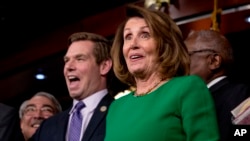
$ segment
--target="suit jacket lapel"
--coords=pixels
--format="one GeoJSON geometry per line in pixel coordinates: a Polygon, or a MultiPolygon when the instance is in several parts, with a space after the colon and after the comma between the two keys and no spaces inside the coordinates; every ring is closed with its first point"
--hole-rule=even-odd
{"type": "Polygon", "coordinates": [[[83,136],[83,137],[82,141],[86,141],[90,140],[90,139],[94,133],[101,121],[102,122],[106,122],[102,120],[106,120],[105,117],[107,113],[108,109],[108,108],[110,104],[113,100],[113,99],[108,93],[100,102],[96,108],[92,117],[89,123],[83,136]]]}
{"type": "Polygon", "coordinates": [[[66,136],[68,124],[69,116],[69,112],[71,108],[68,109],[62,113],[62,115],[57,122],[58,128],[57,130],[56,128],[56,132],[59,132],[54,134],[57,135],[58,135],[57,137],[56,135],[54,140],[59,140],[57,141],[62,140],[60,141],[65,140],[66,140],[66,136]]]}

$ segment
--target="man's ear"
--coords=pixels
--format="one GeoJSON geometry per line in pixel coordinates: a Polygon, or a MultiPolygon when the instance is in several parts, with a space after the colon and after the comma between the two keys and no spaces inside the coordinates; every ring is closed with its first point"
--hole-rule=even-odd
{"type": "Polygon", "coordinates": [[[101,75],[105,75],[109,72],[112,67],[112,61],[113,60],[109,59],[104,61],[100,64],[100,73],[101,75]]]}
{"type": "Polygon", "coordinates": [[[210,55],[210,62],[209,66],[211,70],[213,70],[217,69],[221,66],[222,58],[219,54],[212,54],[214,55],[210,55]]]}
{"type": "Polygon", "coordinates": [[[25,127],[24,126],[21,118],[19,124],[20,122],[20,126],[21,130],[25,127]]]}

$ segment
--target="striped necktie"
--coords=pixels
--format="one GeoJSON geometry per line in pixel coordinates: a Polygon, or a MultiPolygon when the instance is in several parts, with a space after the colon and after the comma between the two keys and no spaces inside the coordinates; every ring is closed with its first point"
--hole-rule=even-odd
{"type": "Polygon", "coordinates": [[[81,109],[85,107],[85,104],[81,101],[77,103],[75,107],[75,109],[72,116],[70,124],[69,133],[69,141],[80,141],[81,130],[82,124],[82,116],[80,110],[81,112],[81,109]]]}

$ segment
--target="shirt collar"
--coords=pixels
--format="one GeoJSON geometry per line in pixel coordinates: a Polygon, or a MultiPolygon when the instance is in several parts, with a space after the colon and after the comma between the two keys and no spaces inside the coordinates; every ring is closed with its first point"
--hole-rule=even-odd
{"type": "Polygon", "coordinates": [[[227,77],[228,76],[221,76],[211,81],[207,84],[208,89],[209,88],[215,84],[219,81],[227,77]]]}
{"type": "MultiPolygon", "coordinates": [[[[93,111],[97,106],[101,100],[108,92],[108,90],[106,89],[102,89],[104,90],[101,90],[89,96],[82,100],[81,101],[85,103],[86,106],[85,106],[89,111],[93,111]]],[[[74,110],[75,105],[80,101],[74,99],[73,101],[73,105],[69,113],[70,115],[74,110]]]]}

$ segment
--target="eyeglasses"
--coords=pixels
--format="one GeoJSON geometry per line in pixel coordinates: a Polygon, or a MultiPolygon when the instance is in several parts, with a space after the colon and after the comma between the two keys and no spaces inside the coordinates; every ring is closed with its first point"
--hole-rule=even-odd
{"type": "Polygon", "coordinates": [[[27,106],[25,110],[24,108],[24,115],[31,116],[35,115],[38,111],[39,110],[41,111],[39,112],[43,113],[41,114],[46,116],[49,115],[53,115],[54,111],[52,107],[46,106],[39,109],[37,108],[33,106],[28,106],[28,108],[27,106]]]}
{"type": "Polygon", "coordinates": [[[188,52],[189,56],[193,56],[191,55],[198,53],[207,52],[218,53],[214,50],[210,49],[200,49],[202,50],[197,50],[188,52]]]}

